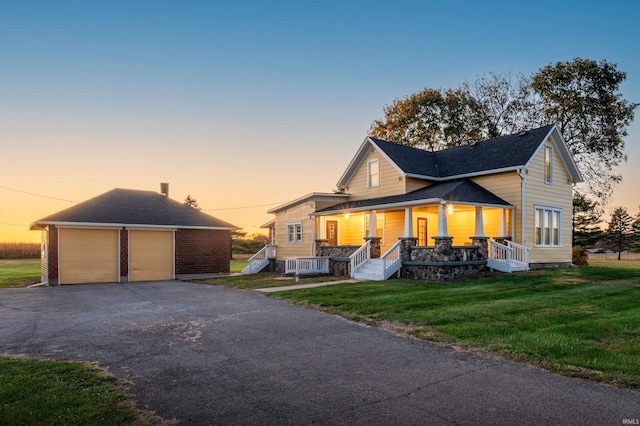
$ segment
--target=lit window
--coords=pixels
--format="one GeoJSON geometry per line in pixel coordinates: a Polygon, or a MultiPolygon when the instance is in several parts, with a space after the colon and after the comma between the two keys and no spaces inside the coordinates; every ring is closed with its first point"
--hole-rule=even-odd
{"type": "Polygon", "coordinates": [[[378,159],[368,161],[367,165],[368,173],[368,188],[379,187],[380,183],[379,168],[379,164],[378,159]]]}
{"type": "Polygon", "coordinates": [[[287,241],[290,242],[301,242],[302,240],[302,224],[300,223],[293,223],[287,225],[287,241]]]}
{"type": "Polygon", "coordinates": [[[542,207],[536,206],[535,211],[535,246],[561,246],[561,235],[560,231],[561,223],[561,210],[556,208],[548,207],[542,207]]]}
{"type": "Polygon", "coordinates": [[[545,182],[550,185],[553,181],[553,148],[550,146],[545,146],[545,159],[544,157],[545,165],[544,163],[545,171],[545,182]]]}

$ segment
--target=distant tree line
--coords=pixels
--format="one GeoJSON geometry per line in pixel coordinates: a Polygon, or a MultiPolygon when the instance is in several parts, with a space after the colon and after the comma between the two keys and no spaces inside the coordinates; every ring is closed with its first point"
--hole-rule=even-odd
{"type": "Polygon", "coordinates": [[[0,259],[16,259],[39,258],[41,251],[41,243],[11,242],[4,242],[0,244],[0,259]]]}

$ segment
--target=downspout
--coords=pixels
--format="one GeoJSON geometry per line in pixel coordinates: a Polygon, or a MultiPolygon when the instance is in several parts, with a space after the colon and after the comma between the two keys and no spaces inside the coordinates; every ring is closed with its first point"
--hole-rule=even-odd
{"type": "MultiPolygon", "coordinates": [[[[34,223],[30,224],[30,230],[35,230],[44,231],[46,234],[45,240],[46,260],[47,266],[45,275],[46,279],[45,281],[30,285],[25,288],[33,288],[43,286],[48,286],[49,284],[48,280],[49,270],[49,251],[48,246],[49,244],[48,233],[47,229],[39,226],[34,223]]],[[[42,254],[41,257],[42,259],[42,254]]]]}
{"type": "Polygon", "coordinates": [[[522,169],[518,169],[517,172],[521,179],[521,239],[520,244],[525,246],[525,178],[522,173],[522,169]]]}

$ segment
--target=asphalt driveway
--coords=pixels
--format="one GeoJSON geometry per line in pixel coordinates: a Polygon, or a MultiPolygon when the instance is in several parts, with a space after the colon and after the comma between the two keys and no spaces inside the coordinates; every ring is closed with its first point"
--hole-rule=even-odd
{"type": "Polygon", "coordinates": [[[94,361],[132,384],[130,389],[138,404],[164,417],[192,425],[231,424],[403,424],[452,424],[619,425],[640,418],[640,393],[560,376],[526,366],[467,353],[403,337],[275,300],[256,292],[172,281],[147,283],[68,286],[49,288],[0,290],[0,353],[23,354],[55,359],[94,361]]]}

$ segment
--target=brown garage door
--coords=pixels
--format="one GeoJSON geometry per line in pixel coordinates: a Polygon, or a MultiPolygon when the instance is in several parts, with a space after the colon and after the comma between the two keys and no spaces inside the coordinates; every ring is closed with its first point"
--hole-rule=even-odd
{"type": "Polygon", "coordinates": [[[163,231],[129,230],[129,281],[145,281],[173,279],[174,267],[173,244],[174,235],[173,231],[163,231]]]}
{"type": "Polygon", "coordinates": [[[119,237],[118,230],[60,228],[59,233],[59,250],[60,284],[99,283],[118,282],[119,274],[119,237]]]}

